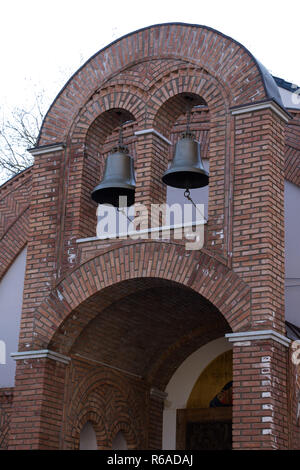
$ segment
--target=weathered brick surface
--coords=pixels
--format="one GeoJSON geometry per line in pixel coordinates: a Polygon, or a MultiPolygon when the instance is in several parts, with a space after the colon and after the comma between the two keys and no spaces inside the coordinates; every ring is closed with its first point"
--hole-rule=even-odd
{"type": "MultiPolygon", "coordinates": [[[[80,431],[88,419],[94,424],[99,448],[108,449],[118,431],[122,430],[130,448],[156,448],[161,445],[162,407],[150,394],[151,387],[165,388],[171,376],[187,356],[201,346],[226,333],[271,328],[284,335],[284,229],[283,196],[284,175],[298,185],[297,166],[299,145],[298,114],[287,125],[270,109],[232,116],[231,107],[267,100],[261,74],[253,57],[238,43],[208,28],[178,24],[146,28],[120,39],[91,58],[71,79],[50,108],[41,130],[38,145],[64,144],[64,149],[38,155],[31,170],[0,188],[2,205],[0,215],[2,276],[14,259],[13,238],[19,251],[27,241],[28,249],[19,350],[50,349],[72,357],[69,367],[47,359],[18,361],[9,439],[9,448],[78,448],[80,431]],[[137,181],[136,200],[147,205],[165,201],[166,189],[161,182],[161,177],[173,155],[174,145],[186,124],[186,93],[194,95],[197,105],[191,114],[191,128],[201,141],[202,155],[210,161],[208,222],[205,228],[205,247],[200,251],[186,251],[183,241],[121,240],[75,242],[80,238],[96,236],[96,206],[89,194],[103,174],[105,158],[118,141],[119,110],[125,123],[124,140],[134,158],[137,181]],[[171,146],[154,134],[135,135],[136,131],[153,128],[171,141],[171,146]]],[[[289,377],[295,375],[285,349],[276,343],[253,342],[234,347],[234,394],[233,439],[235,448],[280,448],[297,447],[299,440],[296,419],[296,386],[289,377]]],[[[5,447],[9,438],[5,430],[5,447]]]]}
{"type": "Polygon", "coordinates": [[[270,340],[252,341],[236,344],[233,349],[233,449],[241,449],[246,448],[255,450],[264,449],[288,449],[288,432],[289,420],[287,402],[287,375],[289,371],[287,367],[287,359],[288,353],[285,346],[280,345],[270,340]]]}

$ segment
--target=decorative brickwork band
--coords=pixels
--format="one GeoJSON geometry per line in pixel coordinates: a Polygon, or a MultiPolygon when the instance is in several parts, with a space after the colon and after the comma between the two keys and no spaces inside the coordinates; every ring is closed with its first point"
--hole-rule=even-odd
{"type": "Polygon", "coordinates": [[[254,340],[258,340],[271,339],[287,347],[289,347],[291,340],[275,331],[270,329],[271,330],[263,330],[243,332],[231,333],[225,335],[229,342],[233,342],[234,343],[247,341],[254,340]]]}
{"type": "Polygon", "coordinates": [[[11,355],[11,356],[15,361],[32,359],[47,358],[67,365],[71,360],[71,358],[56,352],[49,350],[33,350],[35,351],[18,352],[9,354],[11,355]]]}

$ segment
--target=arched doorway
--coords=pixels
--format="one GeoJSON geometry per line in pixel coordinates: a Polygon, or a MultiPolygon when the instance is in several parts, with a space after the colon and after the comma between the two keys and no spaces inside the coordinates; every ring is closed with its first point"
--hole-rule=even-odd
{"type": "Polygon", "coordinates": [[[231,395],[227,401],[228,391],[222,402],[218,403],[218,398],[221,399],[220,393],[223,387],[227,388],[227,384],[232,382],[232,346],[223,336],[204,345],[185,359],[172,376],[166,388],[167,396],[164,407],[163,436],[163,449],[170,450],[206,450],[218,448],[223,449],[231,446],[231,426],[232,418],[231,395]],[[224,431],[223,424],[218,423],[226,423],[224,431]],[[206,439],[202,439],[204,433],[206,439]]]}

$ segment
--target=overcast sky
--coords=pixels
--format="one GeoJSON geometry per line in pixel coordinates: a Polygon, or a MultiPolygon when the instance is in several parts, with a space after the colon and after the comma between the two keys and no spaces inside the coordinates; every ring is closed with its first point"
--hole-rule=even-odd
{"type": "Polygon", "coordinates": [[[230,36],[242,44],[275,75],[300,85],[299,49],[300,10],[300,0],[283,1],[255,0],[248,1],[222,0],[152,0],[148,1],[126,0],[103,1],[99,0],[1,0],[0,37],[1,49],[0,106],[24,105],[32,99],[32,90],[43,88],[50,104],[68,78],[93,54],[116,38],[135,30],[153,24],[168,22],[182,22],[206,25],[230,36]]]}

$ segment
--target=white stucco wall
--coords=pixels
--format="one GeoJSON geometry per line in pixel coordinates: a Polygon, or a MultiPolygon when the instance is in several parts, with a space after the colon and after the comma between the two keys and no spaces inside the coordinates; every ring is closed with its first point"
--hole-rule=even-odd
{"type": "Polygon", "coordinates": [[[0,387],[14,387],[14,382],[16,365],[14,360],[10,357],[10,353],[18,351],[18,345],[23,293],[25,271],[26,259],[26,247],[18,256],[0,282],[0,343],[5,345],[5,354],[4,361],[0,361],[0,387]]]}

